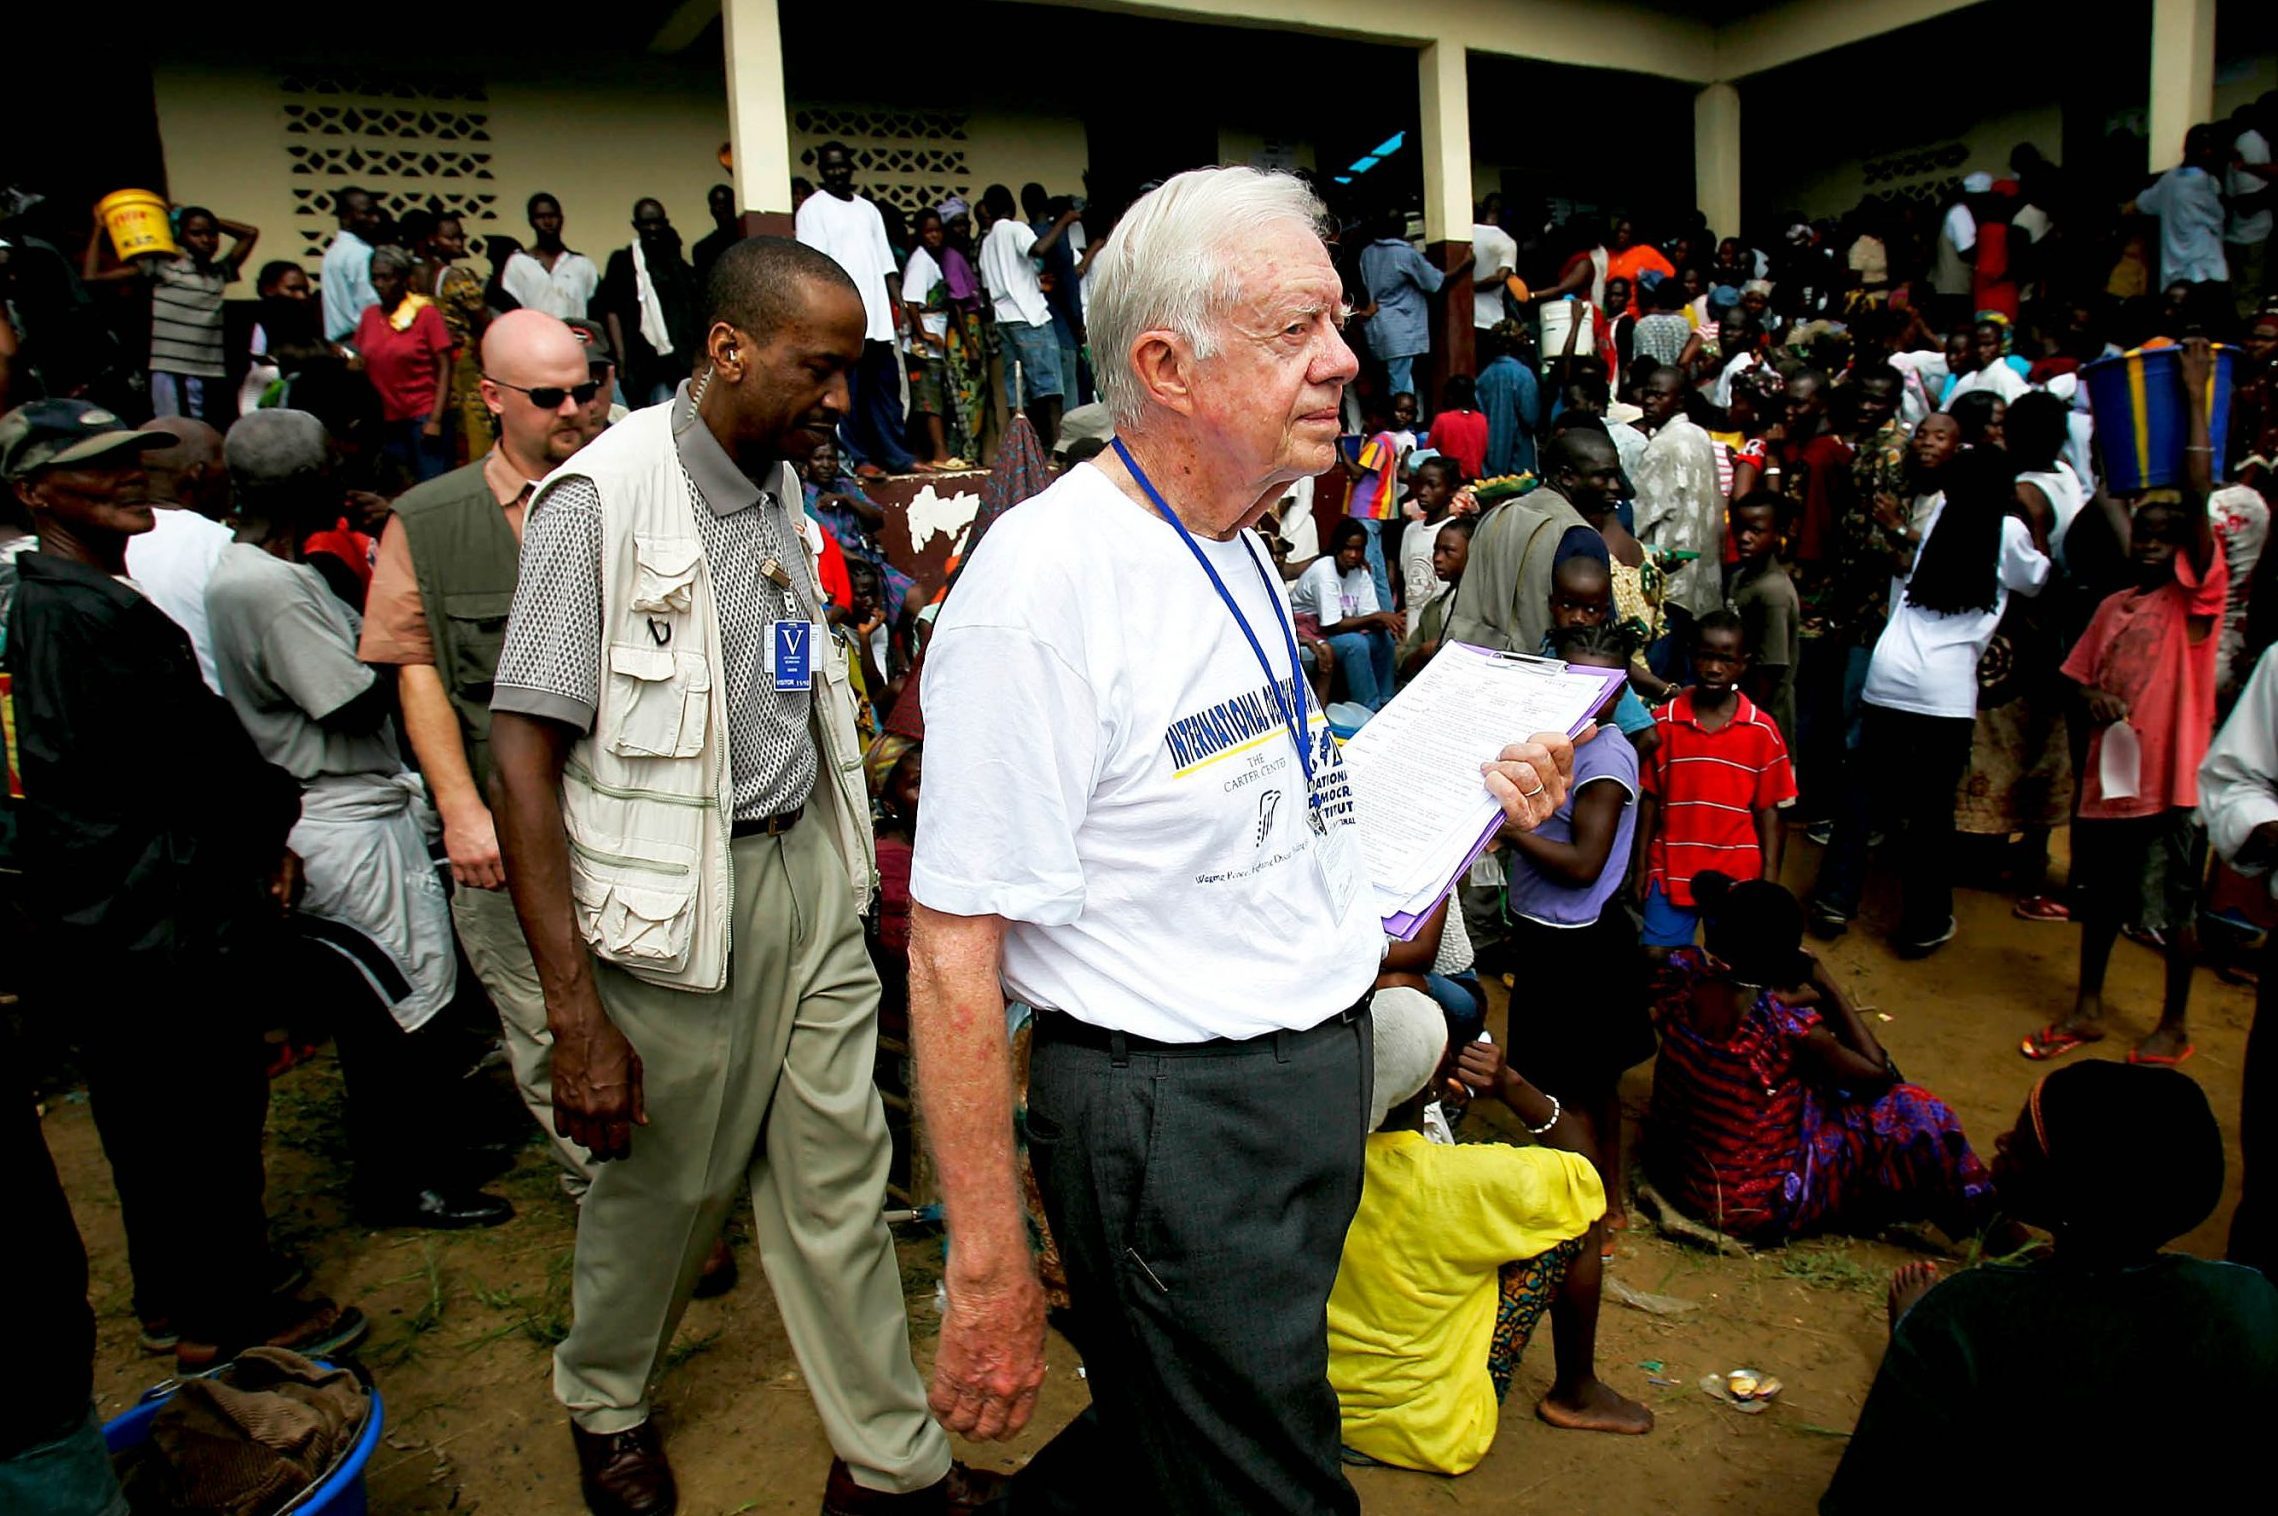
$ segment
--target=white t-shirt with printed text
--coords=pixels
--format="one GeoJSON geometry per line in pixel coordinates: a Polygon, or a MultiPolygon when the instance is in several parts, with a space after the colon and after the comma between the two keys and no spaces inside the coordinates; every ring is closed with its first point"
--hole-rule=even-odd
{"type": "Polygon", "coordinates": [[[1324,554],[1306,568],[1288,590],[1292,611],[1313,615],[1325,628],[1356,618],[1381,611],[1372,574],[1365,565],[1341,576],[1333,554],[1324,554]]]}
{"type": "Polygon", "coordinates": [[[1005,918],[1001,974],[1008,994],[1106,1028],[1182,1043],[1313,1026],[1359,1000],[1376,976],[1384,941],[1358,857],[1347,771],[1304,679],[1289,677],[1283,591],[1262,546],[1246,531],[1230,542],[1195,539],[1263,646],[1284,694],[1306,701],[1308,746],[1325,823],[1341,840],[1330,848],[1309,827],[1305,773],[1267,678],[1225,604],[1172,527],[1087,463],[995,524],[942,609],[923,670],[929,776],[910,877],[912,898],[937,911],[1005,918]]]}

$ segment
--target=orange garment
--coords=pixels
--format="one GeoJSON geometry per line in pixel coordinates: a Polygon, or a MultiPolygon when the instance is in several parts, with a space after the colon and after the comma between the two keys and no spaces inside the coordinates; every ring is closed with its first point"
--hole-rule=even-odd
{"type": "Polygon", "coordinates": [[[1631,298],[1625,312],[1633,316],[1640,313],[1638,279],[1643,272],[1654,272],[1665,278],[1675,277],[1676,271],[1661,253],[1649,245],[1640,243],[1623,250],[1609,250],[1607,279],[1621,278],[1630,282],[1631,298]]]}

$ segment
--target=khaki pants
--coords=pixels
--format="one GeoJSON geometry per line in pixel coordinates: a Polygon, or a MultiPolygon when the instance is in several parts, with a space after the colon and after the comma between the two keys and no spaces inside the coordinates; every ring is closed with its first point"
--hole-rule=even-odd
{"type": "Polygon", "coordinates": [[[452,895],[452,915],[463,951],[499,1014],[505,1049],[520,1097],[548,1139],[572,1194],[581,1194],[591,1178],[588,1155],[580,1145],[556,1135],[551,1098],[551,1038],[541,986],[509,894],[458,885],[452,895]]]}
{"type": "Polygon", "coordinates": [[[740,1185],[749,1185],[761,1258],[827,1437],[862,1485],[897,1493],[926,1487],[949,1471],[947,1437],[931,1419],[911,1354],[898,1262],[882,1216],[890,1148],[882,1105],[873,1084],[878,988],[841,862],[822,825],[811,819],[780,837],[735,840],[730,984],[719,994],[699,994],[652,986],[604,963],[594,968],[602,1005],[642,1060],[648,1126],[633,1129],[630,1157],[598,1165],[580,1216],[573,1282],[574,1328],[555,1353],[555,1391],[579,1426],[598,1434],[625,1430],[648,1418],[650,1383],[740,1185]]]}

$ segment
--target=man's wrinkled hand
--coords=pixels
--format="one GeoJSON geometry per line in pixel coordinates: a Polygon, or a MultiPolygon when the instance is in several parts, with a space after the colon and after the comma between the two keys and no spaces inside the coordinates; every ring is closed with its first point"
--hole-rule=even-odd
{"type": "Polygon", "coordinates": [[[1032,1263],[1023,1257],[1012,1264],[962,1278],[954,1262],[944,1279],[946,1302],[928,1400],[933,1413],[947,1430],[977,1441],[999,1440],[1019,1433],[1030,1420],[1045,1373],[1043,1294],[1032,1263]]]}
{"type": "Polygon", "coordinates": [[[1571,783],[1575,745],[1591,740],[1598,730],[1593,723],[1572,740],[1562,733],[1544,732],[1505,747],[1497,759],[1482,766],[1486,786],[1502,807],[1508,824],[1519,831],[1532,831],[1550,817],[1563,802],[1571,783]]]}

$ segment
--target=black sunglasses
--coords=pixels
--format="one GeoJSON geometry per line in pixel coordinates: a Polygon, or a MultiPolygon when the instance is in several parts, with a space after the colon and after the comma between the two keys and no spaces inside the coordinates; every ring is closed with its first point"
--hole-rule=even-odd
{"type": "Polygon", "coordinates": [[[573,400],[581,406],[590,403],[600,389],[599,381],[591,381],[566,388],[549,386],[532,388],[515,385],[484,375],[499,387],[525,394],[536,407],[546,410],[558,410],[565,398],[573,400]]]}

